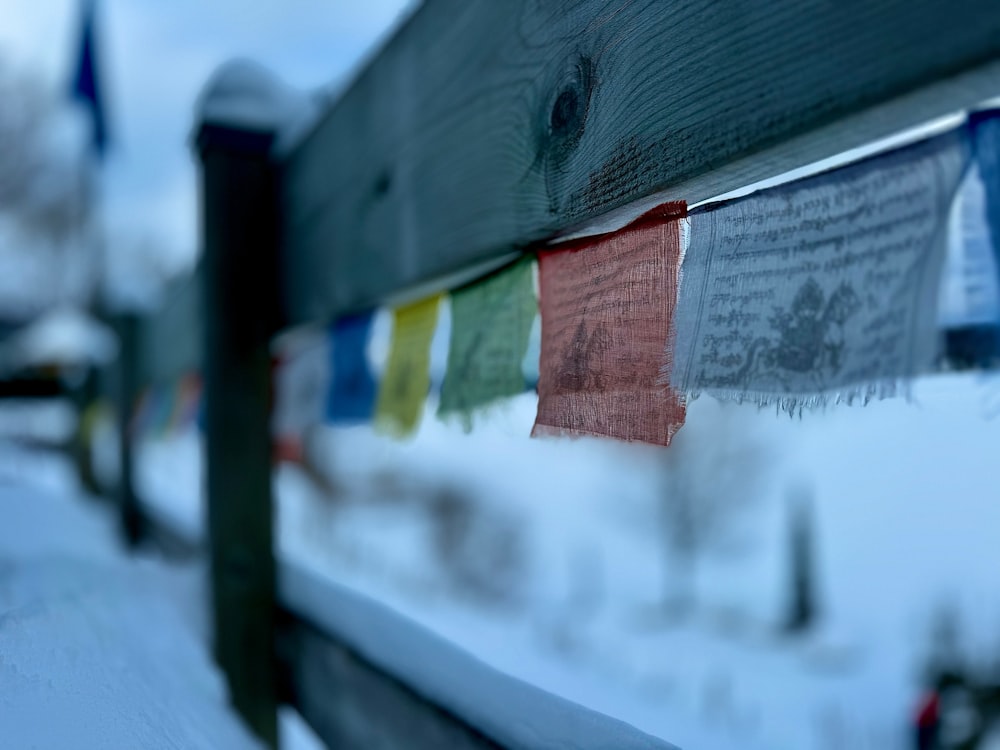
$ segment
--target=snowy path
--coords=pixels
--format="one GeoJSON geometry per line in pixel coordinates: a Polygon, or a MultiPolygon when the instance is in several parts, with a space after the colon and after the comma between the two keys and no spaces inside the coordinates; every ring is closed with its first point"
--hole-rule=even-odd
{"type": "Polygon", "coordinates": [[[154,561],[130,559],[120,552],[106,516],[80,498],[58,492],[42,490],[19,484],[0,485],[0,721],[3,747],[61,750],[65,748],[255,748],[259,746],[227,707],[224,683],[210,662],[199,618],[197,571],[168,567],[154,561]]]}

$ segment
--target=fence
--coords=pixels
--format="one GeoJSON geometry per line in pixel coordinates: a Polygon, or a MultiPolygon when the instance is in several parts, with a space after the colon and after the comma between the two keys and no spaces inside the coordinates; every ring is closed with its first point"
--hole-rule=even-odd
{"type": "MultiPolygon", "coordinates": [[[[693,203],[855,147],[995,95],[1000,73],[1000,6],[980,0],[886,0],[833,4],[812,0],[737,1],[718,6],[695,0],[668,3],[585,0],[569,2],[426,0],[332,104],[294,94],[249,63],[226,66],[207,88],[195,134],[202,169],[203,245],[200,298],[189,283],[135,341],[135,381],[149,382],[195,368],[204,371],[208,510],[207,550],[211,561],[216,656],[228,678],[234,704],[259,735],[275,743],[277,702],[291,701],[333,747],[658,746],[657,740],[496,674],[363,599],[319,584],[274,562],[269,434],[269,342],[278,331],[379,304],[401,302],[478,277],[538,242],[598,226],[618,226],[647,207],[675,198],[693,203]]],[[[122,404],[130,405],[135,387],[125,386],[122,404]]]]}

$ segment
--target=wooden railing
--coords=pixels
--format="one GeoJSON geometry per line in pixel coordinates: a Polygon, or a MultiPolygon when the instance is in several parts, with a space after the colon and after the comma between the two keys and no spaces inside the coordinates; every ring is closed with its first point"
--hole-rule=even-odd
{"type": "MultiPolygon", "coordinates": [[[[325,614],[310,612],[294,573],[274,566],[268,423],[269,341],[283,328],[453,287],[506,262],[532,244],[597,226],[615,228],[657,202],[678,198],[694,203],[978,103],[1000,89],[1000,6],[988,0],[885,0],[833,3],[817,0],[636,2],[619,0],[469,2],[465,0],[426,0],[333,104],[319,106],[246,63],[223,68],[205,90],[195,137],[202,168],[203,260],[198,273],[201,297],[192,283],[144,327],[139,379],[148,382],[198,368],[205,377],[208,526],[217,659],[227,675],[234,703],[258,734],[275,743],[275,705],[290,699],[325,740],[335,747],[592,746],[657,746],[650,737],[501,677],[463,656],[447,657],[484,691],[481,706],[454,701],[426,660],[393,658],[398,633],[417,629],[344,592],[324,591],[325,614]],[[520,735],[504,701],[536,703],[554,700],[560,720],[520,735]],[[396,624],[361,629],[355,617],[396,624]]],[[[424,649],[423,635],[401,638],[409,649],[424,649]]]]}
{"type": "MultiPolygon", "coordinates": [[[[581,707],[497,671],[417,625],[367,597],[320,578],[292,562],[279,561],[278,573],[276,641],[278,700],[294,707],[329,748],[460,748],[539,747],[624,748],[670,750],[671,746],[623,723],[581,707]]],[[[187,560],[205,555],[207,545],[202,531],[163,507],[145,505],[145,541],[172,559],[187,560]]]]}

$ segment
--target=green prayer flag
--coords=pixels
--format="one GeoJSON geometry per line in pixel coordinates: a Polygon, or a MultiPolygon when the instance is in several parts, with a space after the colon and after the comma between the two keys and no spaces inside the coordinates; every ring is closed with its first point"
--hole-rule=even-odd
{"type": "Polygon", "coordinates": [[[471,429],[473,412],[500,399],[523,393],[526,385],[521,365],[527,350],[532,324],[537,313],[537,305],[533,277],[533,258],[528,256],[482,280],[451,293],[451,328],[449,357],[438,410],[439,418],[458,414],[466,430],[471,429]]]}

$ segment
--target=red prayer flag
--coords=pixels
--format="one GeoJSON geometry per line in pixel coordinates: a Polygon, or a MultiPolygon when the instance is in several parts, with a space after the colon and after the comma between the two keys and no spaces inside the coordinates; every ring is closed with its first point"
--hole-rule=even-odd
{"type": "Polygon", "coordinates": [[[539,254],[540,306],[542,325],[538,412],[532,435],[592,435],[666,445],[685,420],[685,403],[682,396],[657,380],[672,348],[666,345],[672,336],[681,254],[681,223],[687,212],[685,203],[664,203],[617,232],[578,240],[539,254]]]}

